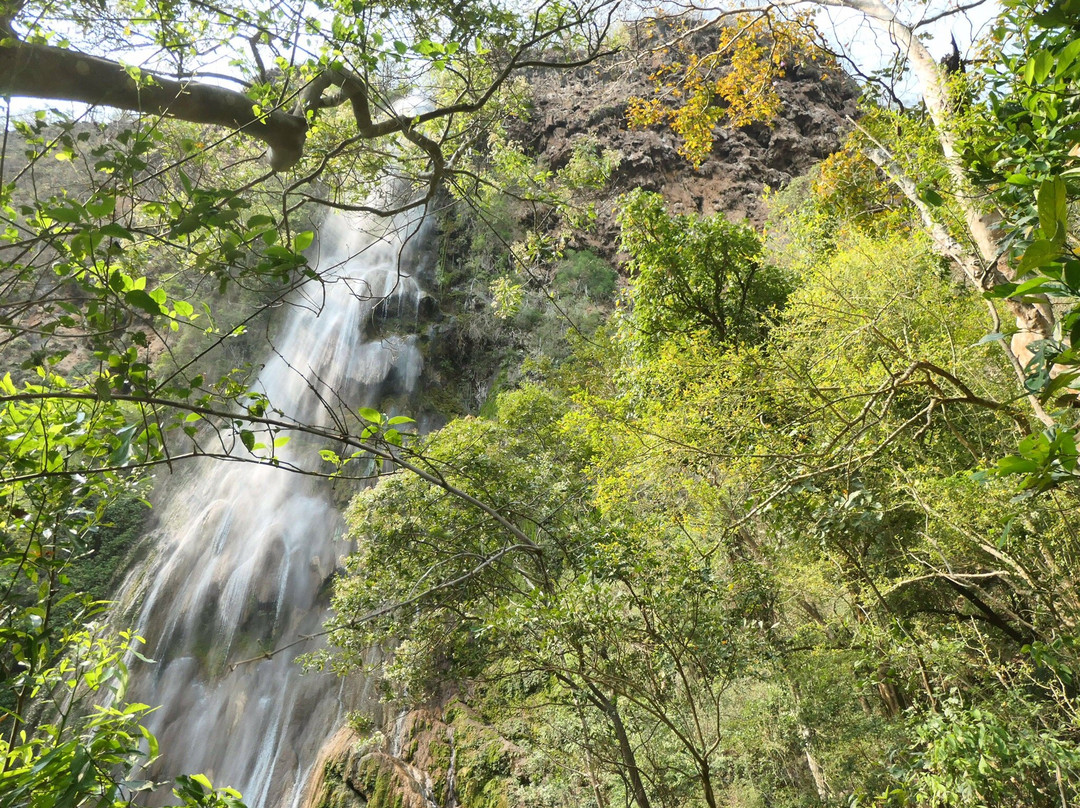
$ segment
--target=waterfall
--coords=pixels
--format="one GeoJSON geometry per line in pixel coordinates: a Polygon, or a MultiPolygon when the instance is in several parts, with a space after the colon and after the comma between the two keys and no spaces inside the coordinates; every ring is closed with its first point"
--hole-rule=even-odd
{"type": "MultiPolygon", "coordinates": [[[[315,639],[271,655],[265,653],[319,632],[326,616],[329,585],[341,552],[343,523],[326,480],[264,465],[201,459],[160,485],[155,496],[159,526],[149,556],[130,575],[118,599],[156,664],[134,663],[128,699],[161,706],[147,721],[162,747],[161,776],[202,772],[218,785],[240,789],[249,808],[298,806],[319,746],[330,736],[347,711],[375,701],[360,686],[323,673],[302,674],[295,656],[319,647],[315,639]]],[[[417,214],[388,219],[332,213],[318,230],[316,267],[322,282],[310,282],[295,298],[254,387],[288,415],[306,423],[329,424],[329,409],[355,412],[360,406],[378,406],[383,395],[407,395],[415,386],[423,365],[415,336],[365,337],[372,320],[387,309],[416,318],[423,294],[415,279],[422,255],[423,219],[417,214]]],[[[318,444],[298,433],[277,453],[283,462],[310,469],[318,466],[318,444]]]]}

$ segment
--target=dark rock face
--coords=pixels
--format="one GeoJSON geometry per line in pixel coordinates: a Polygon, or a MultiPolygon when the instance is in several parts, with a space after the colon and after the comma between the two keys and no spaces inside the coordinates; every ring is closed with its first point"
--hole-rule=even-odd
{"type": "MultiPolygon", "coordinates": [[[[678,152],[679,136],[662,126],[630,131],[626,118],[627,102],[632,97],[650,98],[651,84],[648,77],[661,64],[648,56],[615,55],[601,63],[571,71],[533,73],[534,111],[532,118],[519,124],[510,134],[552,168],[560,168],[570,159],[575,138],[589,135],[603,148],[618,150],[622,160],[613,178],[611,196],[639,187],[665,194],[672,212],[726,213],[729,217],[760,223],[765,215],[762,193],[765,188],[780,188],[838,149],[850,125],[846,118],[856,116],[859,90],[854,81],[837,69],[825,70],[811,60],[787,67],[787,75],[776,84],[784,107],[772,124],[755,124],[741,128],[717,126],[712,154],[697,170],[678,152]]],[[[617,233],[610,202],[600,206],[597,232],[588,245],[609,255],[617,233]]],[[[707,34],[698,38],[702,54],[715,44],[707,34]]]]}

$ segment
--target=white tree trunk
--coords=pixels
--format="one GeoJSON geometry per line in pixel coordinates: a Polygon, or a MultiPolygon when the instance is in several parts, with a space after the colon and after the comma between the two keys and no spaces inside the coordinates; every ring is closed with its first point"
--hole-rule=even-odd
{"type": "MultiPolygon", "coordinates": [[[[967,277],[976,287],[985,291],[995,276],[1015,280],[1015,271],[1004,252],[992,217],[979,210],[959,157],[945,73],[910,27],[899,20],[895,11],[880,0],[811,0],[819,5],[846,8],[860,13],[884,30],[907,57],[919,85],[945,159],[946,164],[958,192],[956,200],[964,216],[969,236],[976,249],[963,258],[947,253],[964,270],[967,277]]],[[[1053,337],[1055,316],[1050,303],[1044,298],[1035,302],[1006,301],[1007,306],[1016,319],[1017,331],[1012,340],[1012,350],[1023,367],[1033,358],[1029,347],[1032,342],[1053,337]]],[[[910,196],[910,189],[902,189],[910,196]]]]}

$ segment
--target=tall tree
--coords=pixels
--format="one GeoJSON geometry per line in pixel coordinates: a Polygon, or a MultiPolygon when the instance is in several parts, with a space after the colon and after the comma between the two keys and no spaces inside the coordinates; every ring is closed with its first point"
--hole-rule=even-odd
{"type": "MultiPolygon", "coordinates": [[[[137,769],[146,759],[137,725],[143,708],[123,706],[123,655],[106,639],[77,630],[102,609],[80,597],[72,570],[88,561],[109,521],[106,504],[122,496],[139,497],[141,470],[196,454],[228,454],[227,443],[248,459],[265,462],[254,435],[275,420],[270,402],[249,388],[245,372],[234,362],[209,370],[205,356],[285,301],[297,286],[320,283],[304,254],[314,242],[312,203],[383,213],[422,207],[457,168],[453,157],[484,138],[491,122],[520,104],[522,69],[583,64],[600,53],[613,2],[581,5],[547,2],[524,11],[497,3],[148,3],[141,0],[86,4],[6,1],[0,4],[0,95],[8,100],[0,159],[0,346],[6,359],[0,386],[0,669],[0,805],[76,805],[127,800],[151,784],[135,782],[137,769]],[[84,714],[87,700],[108,687],[116,691],[115,712],[84,714]],[[215,451],[199,440],[196,427],[213,421],[226,438],[215,451]],[[46,111],[58,101],[80,102],[99,114],[66,116],[46,111]],[[248,137],[269,146],[270,171],[265,171],[248,137]],[[16,98],[30,99],[38,116],[21,116],[16,98]],[[40,705],[54,695],[58,719],[40,705]],[[238,299],[254,305],[240,315],[232,311],[238,299]],[[87,666],[73,671],[66,659],[82,657],[87,666]],[[400,105],[410,92],[427,100],[400,105]]],[[[187,779],[175,786],[185,805],[233,804],[235,795],[215,793],[204,780],[187,779]]],[[[312,425],[281,415],[298,429],[312,425]]]]}

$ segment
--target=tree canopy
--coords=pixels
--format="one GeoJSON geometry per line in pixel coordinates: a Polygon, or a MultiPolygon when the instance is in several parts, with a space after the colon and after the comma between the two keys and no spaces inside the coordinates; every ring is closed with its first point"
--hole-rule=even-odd
{"type": "MultiPolygon", "coordinates": [[[[613,29],[616,0],[519,6],[490,3],[7,2],[0,12],[0,94],[9,100],[0,169],[0,347],[19,359],[0,378],[0,715],[0,806],[128,805],[156,787],[139,772],[159,750],[140,723],[148,707],[124,702],[125,659],[141,652],[139,639],[99,625],[110,578],[93,564],[119,564],[147,489],[144,470],[206,455],[288,467],[276,451],[283,432],[307,431],[322,448],[316,475],[379,480],[348,511],[355,549],[336,588],[331,650],[313,659],[345,672],[368,668],[402,707],[454,691],[517,756],[539,755],[533,780],[498,756],[442,774],[476,799],[490,786],[524,804],[553,804],[709,805],[1060,806],[1080,800],[1077,671],[1075,342],[1080,330],[1080,256],[1076,255],[1078,0],[1007,0],[963,72],[937,60],[920,35],[934,20],[962,19],[967,6],[891,8],[879,0],[824,0],[814,5],[861,14],[898,49],[898,64],[873,77],[845,147],[806,178],[773,192],[766,231],[701,213],[680,213],[641,189],[614,201],[623,260],[618,305],[610,309],[614,271],[573,235],[594,217],[597,188],[620,169],[620,156],[579,141],[565,166],[538,165],[502,124],[529,109],[528,78],[538,71],[637,57],[656,64],[651,95],[628,100],[629,125],[670,127],[692,165],[709,152],[718,126],[766,126],[780,103],[772,82],[807,58],[835,71],[851,64],[811,14],[780,4],[730,6],[657,20],[644,51],[616,53],[642,25],[613,29]],[[269,335],[268,313],[325,282],[310,264],[321,206],[391,215],[446,199],[472,202],[470,292],[454,316],[506,350],[471,415],[419,439],[402,431],[409,418],[332,401],[326,426],[303,419],[250,385],[255,356],[228,354],[247,331],[269,335]],[[523,370],[504,356],[532,351],[522,333],[582,310],[559,357],[535,350],[523,370]],[[47,112],[59,100],[113,110],[103,118],[47,112]],[[888,83],[908,70],[920,99],[906,104],[888,83]],[[16,96],[42,101],[36,117],[12,116],[16,96]],[[692,48],[699,30],[717,31],[710,53],[692,48]]],[[[194,772],[166,786],[183,805],[237,806],[240,796],[194,772]]]]}

